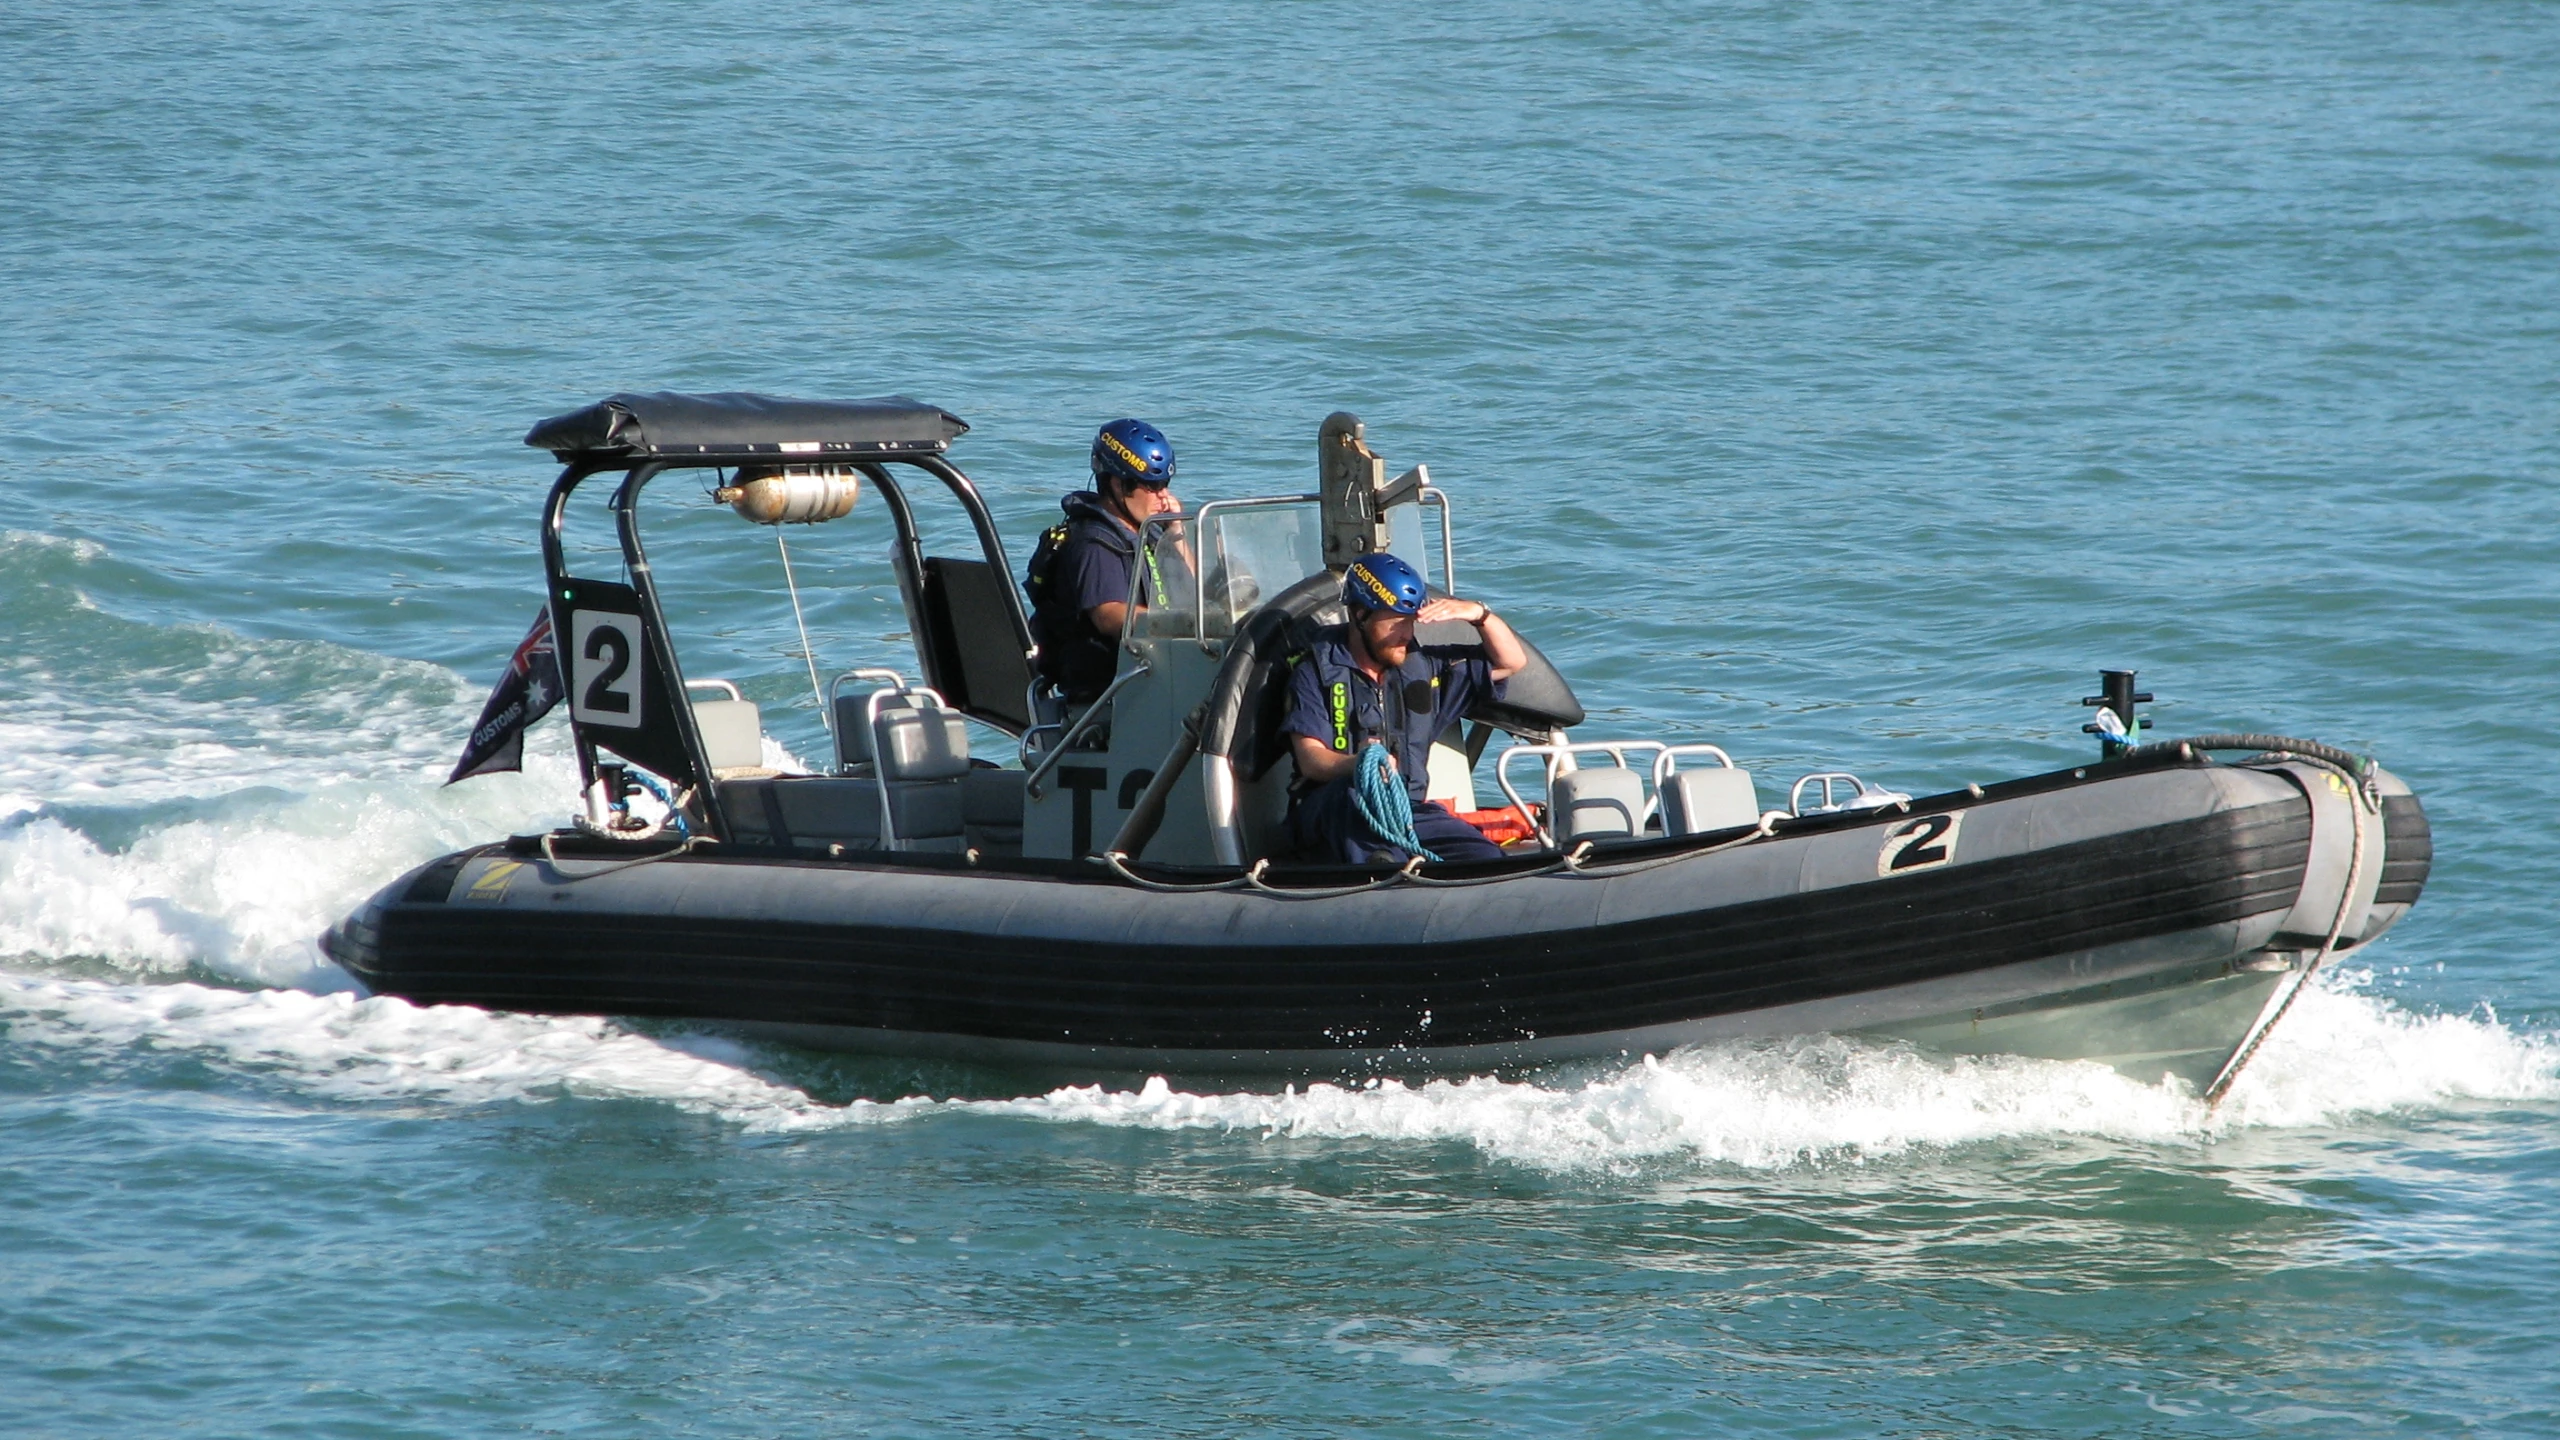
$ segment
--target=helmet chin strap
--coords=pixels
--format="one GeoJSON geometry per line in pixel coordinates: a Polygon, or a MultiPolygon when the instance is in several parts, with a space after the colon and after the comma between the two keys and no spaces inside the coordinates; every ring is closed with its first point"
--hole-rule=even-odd
{"type": "Polygon", "coordinates": [[[1138,513],[1133,502],[1141,487],[1134,482],[1116,477],[1096,477],[1104,487],[1104,498],[1107,505],[1133,528],[1141,528],[1153,512],[1138,513]]]}
{"type": "Polygon", "coordinates": [[[1387,612],[1371,611],[1354,611],[1352,618],[1351,629],[1356,651],[1356,658],[1383,674],[1389,667],[1387,661],[1377,653],[1370,640],[1367,623],[1373,616],[1387,612]]]}

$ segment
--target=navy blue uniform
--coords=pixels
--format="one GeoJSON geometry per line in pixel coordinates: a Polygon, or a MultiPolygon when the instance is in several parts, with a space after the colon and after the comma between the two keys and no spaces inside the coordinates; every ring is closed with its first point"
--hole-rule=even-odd
{"type": "Polygon", "coordinates": [[[1075,703],[1091,702],[1110,682],[1117,669],[1118,645],[1094,627],[1088,613],[1097,605],[1128,602],[1138,534],[1094,492],[1071,493],[1062,499],[1063,520],[1042,546],[1054,553],[1045,563],[1036,555],[1025,585],[1031,604],[1031,628],[1040,650],[1039,673],[1075,703]]]}
{"type": "MultiPolygon", "coordinates": [[[[1283,733],[1312,737],[1338,753],[1356,755],[1373,738],[1389,746],[1413,803],[1417,839],[1445,860],[1497,859],[1500,849],[1435,802],[1426,801],[1429,751],[1433,741],[1481,697],[1503,694],[1480,645],[1413,646],[1402,665],[1373,682],[1353,663],[1349,625],[1321,630],[1292,668],[1283,733]]],[[[1309,855],[1352,863],[1403,863],[1408,853],[1378,841],[1352,805],[1352,775],[1299,789],[1287,822],[1293,841],[1309,855]]]]}

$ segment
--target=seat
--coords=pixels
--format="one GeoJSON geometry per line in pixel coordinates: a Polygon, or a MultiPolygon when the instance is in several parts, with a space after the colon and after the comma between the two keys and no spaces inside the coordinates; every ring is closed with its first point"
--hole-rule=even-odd
{"type": "Polygon", "coordinates": [[[744,776],[722,783],[720,794],[732,828],[742,843],[798,847],[877,848],[883,846],[883,812],[888,820],[888,849],[957,852],[969,847],[965,777],[972,773],[965,722],[931,690],[900,683],[869,692],[836,696],[835,712],[839,773],[831,776],[744,776]]]}
{"type": "Polygon", "coordinates": [[[1578,769],[1558,775],[1551,786],[1549,824],[1559,843],[1568,848],[1579,841],[1635,838],[1640,833],[1647,809],[1644,774],[1615,764],[1578,769]]]}
{"type": "Polygon", "coordinates": [[[949,707],[1018,734],[1035,721],[1023,699],[1034,675],[1020,632],[1019,601],[1012,577],[984,561],[938,556],[924,558],[915,589],[923,642],[920,648],[926,682],[947,698],[949,707]]]}
{"type": "MultiPolygon", "coordinates": [[[[741,845],[770,845],[785,849],[880,849],[882,802],[880,782],[870,777],[785,775],[724,780],[717,787],[735,839],[741,845]]],[[[888,807],[897,850],[958,852],[967,848],[961,782],[956,776],[948,781],[888,784],[888,807]]]]}
{"type": "Polygon", "coordinates": [[[1658,792],[1666,835],[1683,836],[1755,824],[1761,814],[1751,773],[1736,767],[1727,766],[1670,773],[1659,781],[1658,792]]]}
{"type": "Polygon", "coordinates": [[[727,691],[728,699],[695,700],[692,704],[695,725],[702,742],[705,759],[715,780],[775,774],[763,761],[759,706],[740,697],[737,687],[727,680],[688,681],[688,689],[715,688],[727,691]]]}
{"type": "Polygon", "coordinates": [[[884,768],[892,782],[922,782],[955,779],[970,769],[970,754],[965,721],[959,713],[940,704],[939,697],[929,690],[879,693],[876,723],[870,707],[873,694],[838,694],[835,703],[835,733],[840,771],[865,774],[884,768]]]}
{"type": "Polygon", "coordinates": [[[1020,855],[1022,849],[1027,772],[1020,769],[1004,769],[975,765],[961,776],[962,819],[969,846],[988,853],[1020,855]]]}

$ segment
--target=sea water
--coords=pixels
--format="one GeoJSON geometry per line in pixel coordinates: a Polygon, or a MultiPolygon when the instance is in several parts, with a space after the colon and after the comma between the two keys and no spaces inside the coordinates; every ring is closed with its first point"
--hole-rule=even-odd
{"type": "MultiPolygon", "coordinates": [[[[2552,940],[2560,709],[2560,15],[2503,4],[1095,6],[29,4],[0,10],[0,1393],[9,1436],[2560,1434],[2560,951],[2552,940]],[[2074,764],[2099,666],[2138,667],[2163,735],[2275,730],[2374,752],[2426,797],[2439,858],[2413,917],[2307,994],[2221,1109],[2084,1064],[1961,1058],[1821,1035],[1500,1078],[1260,1090],[1051,1083],[759,1045],[683,1028],[363,999],[312,940],[377,885],[440,851],[561,819],[575,785],[557,720],[535,732],[523,774],[437,786],[539,595],[531,421],[628,388],[919,395],[972,422],[954,457],[982,482],[1020,558],[1104,419],[1137,413],[1174,437],[1186,500],[1308,489],[1317,421],[1352,408],[1393,468],[1423,461],[1454,498],[1462,582],[1565,664],[1600,734],[1715,740],[1775,787],[1819,767],[1918,792],[2074,764]]],[[[810,754],[817,732],[771,542],[688,494],[661,486],[687,653],[762,701],[778,744],[810,754]]],[[[907,661],[875,499],[794,542],[821,666],[907,661]]]]}

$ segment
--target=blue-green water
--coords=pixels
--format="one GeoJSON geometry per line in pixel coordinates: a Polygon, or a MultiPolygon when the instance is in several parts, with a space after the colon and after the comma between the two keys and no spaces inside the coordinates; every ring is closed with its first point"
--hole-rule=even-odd
{"type": "MultiPolygon", "coordinates": [[[[2560,1434],[2560,954],[2551,937],[2560,687],[2560,10],[2529,4],[1485,6],[948,7],[30,4],[0,13],[0,1431],[11,1435],[2560,1434]],[[1965,1061],[1822,1039],[1502,1082],[1279,1095],[1038,1090],[657,1030],[356,999],[311,947],[320,927],[407,864],[567,809],[561,737],[540,732],[528,775],[435,788],[536,595],[530,421],[628,387],[926,396],[974,422],[958,452],[1025,547],[1102,418],[1138,412],[1174,435],[1190,499],[1305,487],[1317,420],[1351,407],[1396,467],[1422,460],[1457,498],[1465,580],[1568,666],[1601,732],[1715,738],[1769,778],[1840,763],[1906,789],[2050,768],[2087,752],[2078,705],[2100,665],[2139,666],[2166,732],[2289,731],[2377,752],[2427,796],[2440,854],[2426,902],[2387,943],[2303,1003],[2220,1116],[2085,1066],[1965,1061]]],[[[674,547],[698,566],[688,622],[780,717],[795,687],[769,555],[674,547]]],[[[898,620],[867,511],[813,598],[825,661],[895,661],[898,620]]]]}

